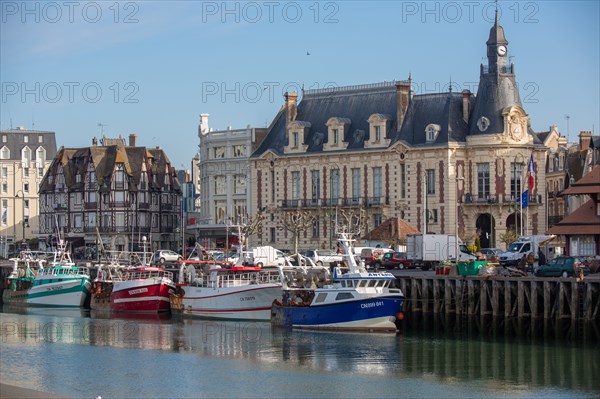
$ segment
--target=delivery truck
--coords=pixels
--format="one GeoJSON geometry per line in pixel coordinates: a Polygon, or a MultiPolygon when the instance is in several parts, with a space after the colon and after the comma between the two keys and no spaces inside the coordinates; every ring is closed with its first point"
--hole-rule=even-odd
{"type": "MultiPolygon", "coordinates": [[[[414,267],[419,267],[423,270],[427,270],[438,265],[442,262],[447,261],[455,262],[457,251],[456,243],[458,238],[454,235],[442,234],[412,234],[407,236],[406,253],[407,258],[411,261],[414,267]]],[[[477,260],[476,256],[470,252],[460,239],[458,239],[458,256],[460,261],[477,260]]]]}

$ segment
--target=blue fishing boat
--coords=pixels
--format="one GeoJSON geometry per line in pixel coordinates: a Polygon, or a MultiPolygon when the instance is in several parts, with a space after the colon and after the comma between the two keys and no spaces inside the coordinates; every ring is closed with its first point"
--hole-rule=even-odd
{"type": "Polygon", "coordinates": [[[329,269],[322,266],[296,267],[280,267],[283,297],[274,301],[271,312],[272,325],[303,329],[324,330],[382,332],[396,332],[395,320],[401,311],[404,297],[400,289],[394,287],[396,277],[388,272],[368,272],[363,264],[358,264],[353,255],[352,247],[354,241],[350,233],[338,233],[339,241],[344,249],[344,266],[333,267],[333,275],[329,279],[329,269]]]}

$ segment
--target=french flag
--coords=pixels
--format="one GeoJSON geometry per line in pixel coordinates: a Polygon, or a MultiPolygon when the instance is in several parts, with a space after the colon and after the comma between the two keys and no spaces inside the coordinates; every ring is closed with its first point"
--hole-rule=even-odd
{"type": "Polygon", "coordinates": [[[535,172],[533,156],[533,152],[532,151],[530,158],[528,169],[529,178],[528,183],[529,190],[531,193],[533,189],[535,184],[535,178],[536,174],[535,172]]]}

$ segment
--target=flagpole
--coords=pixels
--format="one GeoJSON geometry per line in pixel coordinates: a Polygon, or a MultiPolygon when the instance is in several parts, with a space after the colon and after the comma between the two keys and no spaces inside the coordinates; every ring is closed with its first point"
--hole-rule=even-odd
{"type": "MultiPolygon", "coordinates": [[[[523,197],[522,193],[520,193],[521,197],[520,216],[520,236],[523,236],[523,197]]],[[[520,178],[520,187],[522,191],[522,171],[521,169],[520,178]]]]}

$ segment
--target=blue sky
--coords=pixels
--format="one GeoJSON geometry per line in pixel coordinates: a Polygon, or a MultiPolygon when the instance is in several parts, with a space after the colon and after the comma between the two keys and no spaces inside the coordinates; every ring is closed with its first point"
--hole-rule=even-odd
{"type": "MultiPolygon", "coordinates": [[[[493,22],[495,2],[461,1],[456,2],[388,1],[299,1],[231,2],[213,1],[49,2],[1,1],[0,37],[0,129],[20,126],[56,132],[58,146],[89,147],[93,136],[100,137],[102,126],[107,137],[137,133],[139,145],[164,147],[175,168],[187,168],[198,147],[197,128],[199,113],[209,113],[211,128],[266,127],[282,105],[284,91],[372,83],[412,77],[416,93],[447,91],[450,80],[455,90],[476,89],[480,63],[485,63],[486,41],[493,22]]],[[[572,143],[580,130],[600,131],[600,10],[598,1],[500,1],[501,23],[504,28],[523,103],[535,131],[543,131],[555,123],[564,136],[568,134],[572,143]]]]}

